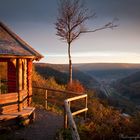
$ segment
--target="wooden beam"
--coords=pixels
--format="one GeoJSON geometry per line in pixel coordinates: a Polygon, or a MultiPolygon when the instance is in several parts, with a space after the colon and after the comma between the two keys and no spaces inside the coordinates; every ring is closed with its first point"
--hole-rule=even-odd
{"type": "Polygon", "coordinates": [[[25,58],[23,59],[27,58],[25,59],[29,58],[34,59],[37,57],[33,56],[18,56],[8,55],[4,55],[0,54],[0,58],[16,58],[20,59],[25,58]]]}
{"type": "Polygon", "coordinates": [[[32,59],[28,59],[27,62],[27,81],[28,95],[28,106],[30,106],[32,99],[31,100],[32,92],[32,59]]]}
{"type": "MultiPolygon", "coordinates": [[[[46,87],[39,87],[35,86],[37,87],[32,87],[37,89],[48,90],[49,91],[63,93],[68,94],[79,95],[83,95],[83,93],[81,94],[82,93],[78,93],[70,91],[62,90],[54,89],[46,87]]],[[[84,93],[84,95],[85,95],[85,94],[84,93]]]]}
{"type": "Polygon", "coordinates": [[[48,107],[48,94],[46,89],[45,94],[45,108],[47,111],[48,107]]]}
{"type": "Polygon", "coordinates": [[[80,99],[82,98],[86,98],[87,96],[87,94],[83,94],[85,95],[82,95],[70,98],[67,99],[68,102],[80,99]]]}
{"type": "Polygon", "coordinates": [[[89,109],[88,108],[84,108],[84,109],[79,110],[72,113],[72,116],[74,116],[81,113],[85,112],[89,109]]]}
{"type": "Polygon", "coordinates": [[[24,78],[23,81],[23,86],[24,90],[28,91],[27,90],[27,60],[25,58],[23,64],[24,64],[23,68],[24,66],[23,71],[24,75],[23,73],[24,76],[22,77],[24,78]]]}
{"type": "Polygon", "coordinates": [[[21,111],[22,109],[22,104],[20,103],[21,99],[21,95],[19,94],[21,94],[22,86],[22,60],[20,59],[16,59],[18,60],[17,63],[18,79],[17,82],[18,80],[18,99],[19,105],[17,106],[19,106],[18,110],[21,111]]]}
{"type": "Polygon", "coordinates": [[[18,72],[19,70],[18,75],[18,79],[19,83],[18,88],[20,92],[22,89],[22,59],[19,59],[18,64],[18,72]]]}

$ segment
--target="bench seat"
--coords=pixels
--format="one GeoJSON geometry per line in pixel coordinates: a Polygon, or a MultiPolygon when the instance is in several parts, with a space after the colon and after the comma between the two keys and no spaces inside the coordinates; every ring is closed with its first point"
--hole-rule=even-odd
{"type": "Polygon", "coordinates": [[[0,115],[0,122],[3,121],[5,121],[13,119],[20,117],[20,118],[24,117],[23,118],[27,116],[29,116],[33,113],[34,113],[35,108],[33,107],[27,107],[22,110],[22,111],[14,113],[8,113],[0,115]]]}

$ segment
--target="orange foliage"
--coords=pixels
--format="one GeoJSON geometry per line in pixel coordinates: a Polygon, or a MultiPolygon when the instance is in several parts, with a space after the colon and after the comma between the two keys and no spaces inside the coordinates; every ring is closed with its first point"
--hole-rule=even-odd
{"type": "Polygon", "coordinates": [[[122,115],[121,112],[109,106],[104,102],[102,102],[102,100],[95,98],[97,99],[90,99],[88,102],[88,119],[87,119],[79,125],[79,130],[81,138],[81,140],[117,140],[121,139],[121,135],[123,134],[125,136],[137,136],[140,132],[139,125],[140,127],[140,114],[134,117],[135,116],[129,116],[127,117],[122,115]]]}
{"type": "Polygon", "coordinates": [[[68,83],[66,89],[69,91],[71,91],[79,93],[84,93],[85,91],[85,90],[83,86],[78,80],[75,80],[71,83],[73,84],[68,83]]]}

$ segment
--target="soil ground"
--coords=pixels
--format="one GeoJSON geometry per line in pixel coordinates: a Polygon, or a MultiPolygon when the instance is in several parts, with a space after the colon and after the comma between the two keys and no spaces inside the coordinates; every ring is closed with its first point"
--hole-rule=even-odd
{"type": "Polygon", "coordinates": [[[52,112],[47,111],[43,109],[36,109],[35,113],[36,115],[34,123],[30,124],[29,126],[17,129],[3,135],[0,135],[0,140],[53,140],[55,137],[57,132],[62,128],[63,128],[63,118],[62,116],[52,112]]]}

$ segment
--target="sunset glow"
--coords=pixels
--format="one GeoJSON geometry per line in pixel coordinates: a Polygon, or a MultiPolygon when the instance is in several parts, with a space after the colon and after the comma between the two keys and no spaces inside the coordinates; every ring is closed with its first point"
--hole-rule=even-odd
{"type": "MultiPolygon", "coordinates": [[[[73,43],[72,44],[72,57],[73,63],[89,63],[96,62],[127,63],[140,63],[140,27],[139,29],[140,21],[140,0],[129,0],[125,1],[119,0],[103,0],[105,1],[97,0],[87,0],[86,4],[88,8],[94,10],[97,14],[97,18],[89,21],[86,26],[90,28],[88,29],[93,29],[97,27],[100,27],[105,24],[112,20],[112,19],[116,17],[120,20],[116,23],[120,26],[113,30],[109,29],[89,34],[85,34],[73,43]]],[[[7,0],[2,0],[0,6],[0,19],[6,24],[15,32],[25,40],[38,51],[45,56],[42,62],[53,63],[68,63],[67,52],[67,43],[63,42],[56,36],[56,32],[54,24],[56,22],[57,12],[57,0],[53,0],[43,1],[45,0],[37,1],[32,0],[28,1],[23,1],[13,0],[11,3],[7,0]],[[9,4],[9,8],[3,8],[8,6],[9,4]],[[26,7],[26,10],[23,8],[26,7]],[[17,7],[21,7],[20,9],[17,7]],[[31,4],[34,3],[34,5],[31,4]]]]}

